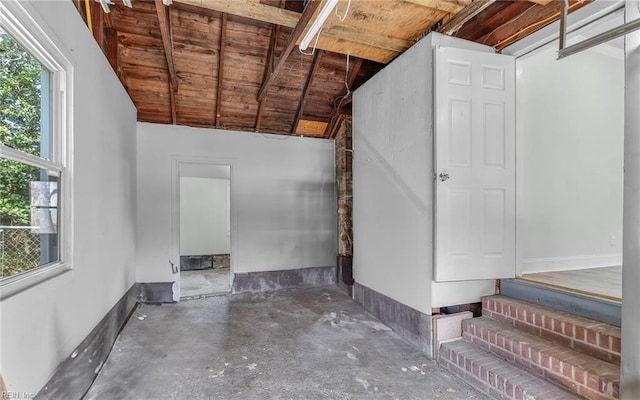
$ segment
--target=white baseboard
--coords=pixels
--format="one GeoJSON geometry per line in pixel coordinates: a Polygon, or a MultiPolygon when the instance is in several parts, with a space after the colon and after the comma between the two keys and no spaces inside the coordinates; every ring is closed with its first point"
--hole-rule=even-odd
{"type": "Polygon", "coordinates": [[[563,257],[523,259],[522,264],[521,273],[525,274],[556,271],[584,269],[602,267],[622,265],[622,253],[615,253],[613,254],[605,254],[581,256],[563,257]]]}

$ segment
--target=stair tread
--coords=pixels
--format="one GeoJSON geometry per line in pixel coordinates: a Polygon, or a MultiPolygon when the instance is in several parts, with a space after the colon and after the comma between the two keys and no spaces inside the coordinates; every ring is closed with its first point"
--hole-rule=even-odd
{"type": "Polygon", "coordinates": [[[525,343],[542,353],[580,368],[590,373],[604,377],[613,382],[619,382],[620,378],[620,367],[614,363],[608,362],[563,345],[523,331],[515,327],[501,323],[485,317],[480,317],[467,320],[464,322],[467,326],[472,325],[479,326],[503,336],[511,338],[521,343],[525,343]]]}
{"type": "Polygon", "coordinates": [[[493,295],[486,298],[501,302],[503,304],[513,304],[531,309],[552,317],[570,322],[575,325],[614,337],[621,338],[621,331],[620,327],[615,326],[594,320],[568,313],[545,306],[501,295],[493,295]]]}
{"type": "MultiPolygon", "coordinates": [[[[518,387],[527,393],[527,399],[542,399],[546,400],[557,399],[581,399],[581,397],[569,392],[563,388],[531,373],[518,366],[514,365],[503,359],[479,348],[464,340],[458,340],[451,342],[443,343],[441,347],[441,358],[443,358],[447,348],[448,349],[460,355],[472,363],[478,364],[489,371],[488,376],[499,376],[506,382],[518,387]]],[[[445,358],[445,361],[459,369],[462,368],[452,361],[445,358]]],[[[495,389],[493,384],[484,379],[481,381],[495,389]]]]}

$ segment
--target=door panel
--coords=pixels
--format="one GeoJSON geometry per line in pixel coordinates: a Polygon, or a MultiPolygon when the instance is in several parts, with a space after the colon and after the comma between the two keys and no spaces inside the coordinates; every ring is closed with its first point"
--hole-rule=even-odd
{"type": "Polygon", "coordinates": [[[440,47],[435,50],[435,189],[435,247],[434,274],[436,282],[515,277],[515,91],[514,58],[507,56],[452,48],[440,47]]]}

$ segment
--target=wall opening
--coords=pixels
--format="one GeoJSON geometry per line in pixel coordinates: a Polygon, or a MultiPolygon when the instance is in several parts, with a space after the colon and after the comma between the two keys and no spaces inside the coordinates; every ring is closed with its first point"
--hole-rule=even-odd
{"type": "MultiPolygon", "coordinates": [[[[620,38],[557,61],[557,42],[517,59],[518,158],[518,219],[519,255],[518,276],[541,284],[581,293],[601,296],[605,299],[621,301],[624,107],[624,40],[620,38]]],[[[569,36],[569,44],[597,34],[623,22],[623,10],[618,10],[569,36]]]]}
{"type": "Polygon", "coordinates": [[[180,292],[181,298],[230,292],[231,288],[231,178],[229,165],[188,163],[179,163],[179,244],[180,266],[180,292]]]}

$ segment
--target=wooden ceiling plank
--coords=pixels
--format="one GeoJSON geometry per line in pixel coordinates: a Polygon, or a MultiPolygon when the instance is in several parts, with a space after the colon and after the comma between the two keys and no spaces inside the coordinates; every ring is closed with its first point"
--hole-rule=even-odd
{"type": "Polygon", "coordinates": [[[319,0],[308,2],[299,20],[289,38],[277,62],[268,78],[265,80],[258,93],[257,99],[260,100],[267,90],[274,78],[277,77],[291,52],[295,47],[298,40],[310,22],[315,12],[318,8],[321,2],[319,0]]]}
{"type": "Polygon", "coordinates": [[[448,22],[444,25],[440,27],[437,31],[448,35],[454,35],[463,25],[474,17],[479,14],[497,0],[475,0],[459,12],[448,22]]]}
{"type": "Polygon", "coordinates": [[[313,57],[309,72],[305,84],[293,122],[291,132],[291,134],[295,134],[297,130],[300,119],[303,113],[305,104],[307,100],[311,86],[316,75],[317,68],[321,64],[320,59],[322,54],[324,54],[324,51],[316,50],[316,51],[313,57]]]}
{"type": "Polygon", "coordinates": [[[549,3],[554,0],[529,0],[530,2],[535,3],[541,5],[545,5],[549,4],[549,3]]]}
{"type": "Polygon", "coordinates": [[[347,94],[345,94],[337,105],[335,105],[332,114],[330,121],[327,126],[324,137],[331,138],[335,130],[336,125],[339,125],[340,114],[340,110],[346,97],[350,97],[349,93],[352,88],[354,83],[363,64],[363,59],[359,58],[355,62],[352,68],[348,73],[346,81],[348,88],[347,94]]]}
{"type": "Polygon", "coordinates": [[[218,69],[217,92],[216,100],[215,119],[215,127],[218,128],[221,126],[221,115],[222,95],[222,91],[224,79],[224,63],[226,47],[227,13],[222,13],[221,19],[220,36],[220,48],[218,56],[218,69]]]}
{"type": "Polygon", "coordinates": [[[472,0],[462,0],[458,1],[454,0],[404,0],[405,2],[410,3],[416,4],[421,6],[430,8],[449,13],[456,13],[460,12],[463,8],[472,2],[472,0]]]}
{"type": "Polygon", "coordinates": [[[295,28],[301,15],[301,14],[281,8],[271,6],[248,0],[235,0],[231,1],[225,0],[178,0],[181,3],[193,5],[229,14],[278,25],[295,28]]]}
{"type": "Polygon", "coordinates": [[[156,9],[165,55],[170,78],[174,92],[178,90],[178,81],[173,60],[173,40],[170,33],[170,26],[169,21],[170,15],[167,11],[167,7],[163,4],[162,0],[155,0],[156,9]]]}

